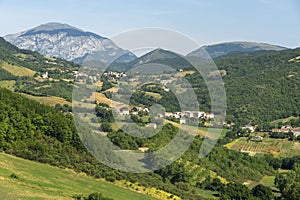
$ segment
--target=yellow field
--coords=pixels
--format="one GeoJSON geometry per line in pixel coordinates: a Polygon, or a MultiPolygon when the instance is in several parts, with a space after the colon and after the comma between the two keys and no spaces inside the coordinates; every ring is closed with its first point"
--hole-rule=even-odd
{"type": "Polygon", "coordinates": [[[27,56],[26,54],[18,53],[19,54],[15,54],[15,56],[22,59],[23,60],[24,60],[28,57],[27,56]]]}
{"type": "Polygon", "coordinates": [[[101,103],[105,103],[111,106],[112,102],[111,100],[107,98],[104,94],[96,92],[95,91],[92,95],[91,99],[94,100],[95,100],[100,103],[101,101],[101,103]]]}
{"type": "Polygon", "coordinates": [[[211,72],[210,71],[210,76],[215,76],[220,74],[221,76],[225,76],[227,74],[226,70],[216,70],[211,72]]]}
{"type": "Polygon", "coordinates": [[[16,81],[12,80],[7,80],[3,81],[0,81],[0,87],[2,88],[6,88],[13,91],[16,81]]]}
{"type": "Polygon", "coordinates": [[[176,75],[178,77],[184,77],[188,74],[193,74],[196,72],[192,70],[191,70],[189,71],[178,72],[176,75]]]}
{"type": "MultiPolygon", "coordinates": [[[[164,200],[170,199],[170,196],[171,194],[161,190],[159,190],[155,188],[147,188],[137,183],[133,183],[126,181],[123,180],[119,181],[115,181],[115,184],[120,186],[123,187],[125,186],[126,187],[130,189],[133,189],[137,191],[144,191],[144,193],[155,198],[160,199],[166,199],[164,200]]],[[[180,200],[180,197],[173,195],[173,200],[180,200]]]]}
{"type": "Polygon", "coordinates": [[[156,99],[158,100],[162,98],[162,96],[160,94],[152,92],[145,92],[147,95],[152,96],[156,99]]]}
{"type": "Polygon", "coordinates": [[[54,106],[57,104],[61,104],[62,105],[66,104],[71,105],[71,102],[69,102],[62,98],[58,97],[46,97],[34,96],[26,94],[20,93],[22,95],[30,99],[40,102],[40,103],[49,105],[54,106]]]}
{"type": "Polygon", "coordinates": [[[51,61],[56,61],[56,58],[55,58],[44,56],[45,58],[51,61]]]}
{"type": "Polygon", "coordinates": [[[12,65],[6,62],[3,62],[2,64],[2,68],[9,72],[10,73],[16,76],[33,76],[36,72],[27,68],[22,67],[18,66],[12,65]]]}
{"type": "Polygon", "coordinates": [[[119,109],[125,106],[126,106],[126,105],[119,102],[114,101],[107,98],[104,94],[96,92],[94,92],[90,98],[92,100],[96,100],[98,104],[99,103],[105,103],[109,105],[109,106],[114,108],[115,109],[119,109]]]}
{"type": "Polygon", "coordinates": [[[290,59],[289,62],[300,62],[300,56],[297,56],[297,57],[290,59]]]}
{"type": "Polygon", "coordinates": [[[110,92],[117,92],[119,90],[117,89],[119,88],[113,87],[105,91],[110,92]]]}
{"type": "MultiPolygon", "coordinates": [[[[165,123],[169,123],[173,125],[173,126],[179,128],[179,127],[184,131],[186,131],[189,132],[194,130],[190,127],[191,126],[179,124],[175,122],[169,120],[165,120],[165,123]]],[[[207,135],[207,130],[203,130],[199,129],[197,130],[197,134],[198,134],[204,137],[207,135]]],[[[193,128],[195,128],[194,126],[193,128]]]]}

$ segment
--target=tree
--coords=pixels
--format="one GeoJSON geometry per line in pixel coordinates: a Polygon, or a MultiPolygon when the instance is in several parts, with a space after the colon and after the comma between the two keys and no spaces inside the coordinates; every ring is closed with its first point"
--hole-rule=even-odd
{"type": "Polygon", "coordinates": [[[275,180],[275,184],[279,189],[281,193],[283,198],[286,200],[291,200],[300,199],[300,165],[296,164],[294,167],[294,169],[287,173],[281,173],[277,174],[275,180]]]}
{"type": "Polygon", "coordinates": [[[111,198],[107,198],[105,197],[100,193],[93,193],[89,195],[87,199],[88,200],[113,200],[111,198]]]}
{"type": "Polygon", "coordinates": [[[221,194],[221,199],[224,200],[238,199],[241,200],[247,200],[251,198],[250,192],[247,187],[241,184],[237,183],[229,183],[222,189],[221,194]]]}
{"type": "Polygon", "coordinates": [[[112,128],[110,123],[106,122],[103,122],[100,127],[103,132],[112,132],[112,128]]]}
{"type": "Polygon", "coordinates": [[[214,178],[212,181],[211,185],[214,191],[221,191],[223,188],[223,184],[220,180],[219,178],[214,178]]]}
{"type": "Polygon", "coordinates": [[[272,192],[271,188],[267,187],[263,185],[260,184],[256,186],[251,190],[251,194],[255,197],[265,200],[273,200],[274,198],[274,196],[272,192]]]}

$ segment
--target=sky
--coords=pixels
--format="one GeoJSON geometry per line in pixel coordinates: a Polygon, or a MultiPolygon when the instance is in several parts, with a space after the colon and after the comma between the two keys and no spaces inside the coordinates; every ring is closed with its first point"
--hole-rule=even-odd
{"type": "Polygon", "coordinates": [[[164,28],[177,31],[196,41],[199,46],[231,41],[243,41],[262,42],[289,47],[291,48],[300,47],[300,40],[299,36],[300,30],[300,1],[294,0],[109,0],[54,0],[50,1],[30,0],[23,1],[11,0],[0,0],[0,36],[23,31],[48,22],[57,22],[66,23],[84,30],[93,32],[105,37],[109,38],[119,34],[122,32],[145,27],[155,27],[164,28]]]}

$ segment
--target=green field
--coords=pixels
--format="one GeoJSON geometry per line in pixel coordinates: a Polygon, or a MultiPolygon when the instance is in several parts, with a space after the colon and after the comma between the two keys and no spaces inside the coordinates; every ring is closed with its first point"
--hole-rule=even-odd
{"type": "Polygon", "coordinates": [[[275,179],[275,176],[264,176],[260,181],[259,183],[266,186],[270,187],[274,189],[275,187],[275,182],[274,184],[275,179]]]}
{"type": "Polygon", "coordinates": [[[48,165],[26,160],[9,155],[0,153],[0,199],[26,199],[30,200],[37,199],[72,199],[72,196],[80,194],[87,195],[94,192],[101,192],[104,196],[112,198],[116,200],[138,200],[142,199],[149,200],[155,198],[127,189],[123,188],[101,180],[97,180],[87,176],[84,174],[78,174],[70,170],[53,167],[48,165]],[[11,174],[16,174],[18,178],[10,178],[11,174]]]}
{"type": "Polygon", "coordinates": [[[278,124],[279,122],[280,124],[280,122],[284,124],[284,123],[289,122],[289,121],[294,119],[298,119],[298,117],[296,117],[292,116],[287,118],[275,120],[270,123],[270,125],[275,126],[279,125],[278,124]]]}
{"type": "Polygon", "coordinates": [[[2,88],[6,88],[12,91],[14,90],[14,85],[15,87],[16,81],[14,80],[2,80],[4,81],[0,81],[0,87],[2,88]]]}

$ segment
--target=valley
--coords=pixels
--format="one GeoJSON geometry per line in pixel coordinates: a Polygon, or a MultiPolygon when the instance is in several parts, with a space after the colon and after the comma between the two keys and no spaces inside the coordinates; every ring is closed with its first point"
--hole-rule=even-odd
{"type": "MultiPolygon", "coordinates": [[[[253,198],[264,199],[254,195],[257,188],[269,194],[272,200],[274,196],[289,195],[283,188],[287,187],[280,180],[293,175],[298,169],[300,151],[299,134],[300,120],[299,103],[300,95],[298,91],[300,68],[299,62],[300,48],[288,49],[280,46],[257,43],[239,42],[227,43],[203,47],[190,53],[190,56],[201,56],[201,50],[206,49],[213,58],[219,70],[208,72],[207,76],[212,83],[220,72],[226,92],[227,108],[226,118],[223,122],[217,121],[219,113],[213,113],[208,89],[203,78],[184,57],[170,51],[159,48],[139,57],[133,56],[129,53],[125,60],[111,63],[108,69],[103,69],[104,64],[94,59],[99,53],[97,48],[103,47],[109,62],[116,57],[107,55],[119,55],[127,52],[111,43],[107,38],[66,25],[53,23],[37,27],[22,34],[10,35],[4,38],[15,41],[17,46],[29,49],[20,49],[1,38],[0,43],[0,126],[0,141],[1,159],[0,166],[1,196],[10,199],[72,199],[98,192],[102,193],[104,197],[116,199],[222,199],[236,191],[248,199],[253,198]],[[185,152],[171,164],[163,168],[142,174],[136,174],[117,170],[109,167],[100,162],[85,148],[77,123],[82,123],[86,134],[91,137],[84,140],[90,142],[97,137],[106,137],[125,154],[115,158],[118,164],[147,168],[147,160],[155,168],[177,149],[156,157],[147,157],[149,152],[154,152],[162,148],[172,141],[178,132],[189,135],[194,128],[193,140],[185,152]],[[80,55],[70,57],[71,52],[63,52],[59,55],[51,49],[45,49],[45,40],[37,49],[29,47],[35,39],[47,36],[52,38],[62,33],[64,41],[69,37],[76,42],[78,37],[85,38],[88,44],[96,44],[89,60],[85,63],[82,49],[76,49],[80,55]],[[210,153],[204,158],[199,158],[199,150],[204,143],[207,135],[210,140],[216,140],[216,144],[210,153]],[[140,161],[128,160],[126,152],[140,153],[140,161]],[[193,89],[199,104],[194,105],[188,93],[189,89],[193,89]],[[129,134],[150,134],[154,131],[158,132],[149,138],[135,137],[129,134]],[[182,109],[179,99],[190,106],[182,109]],[[170,69],[156,68],[166,64],[170,69]],[[154,107],[159,104],[165,109],[154,107]],[[81,121],[73,120],[80,116],[81,121]],[[29,50],[38,50],[41,54],[29,50]],[[148,68],[137,69],[141,66],[148,68]]],[[[298,178],[286,180],[294,184],[298,178]]]]}

